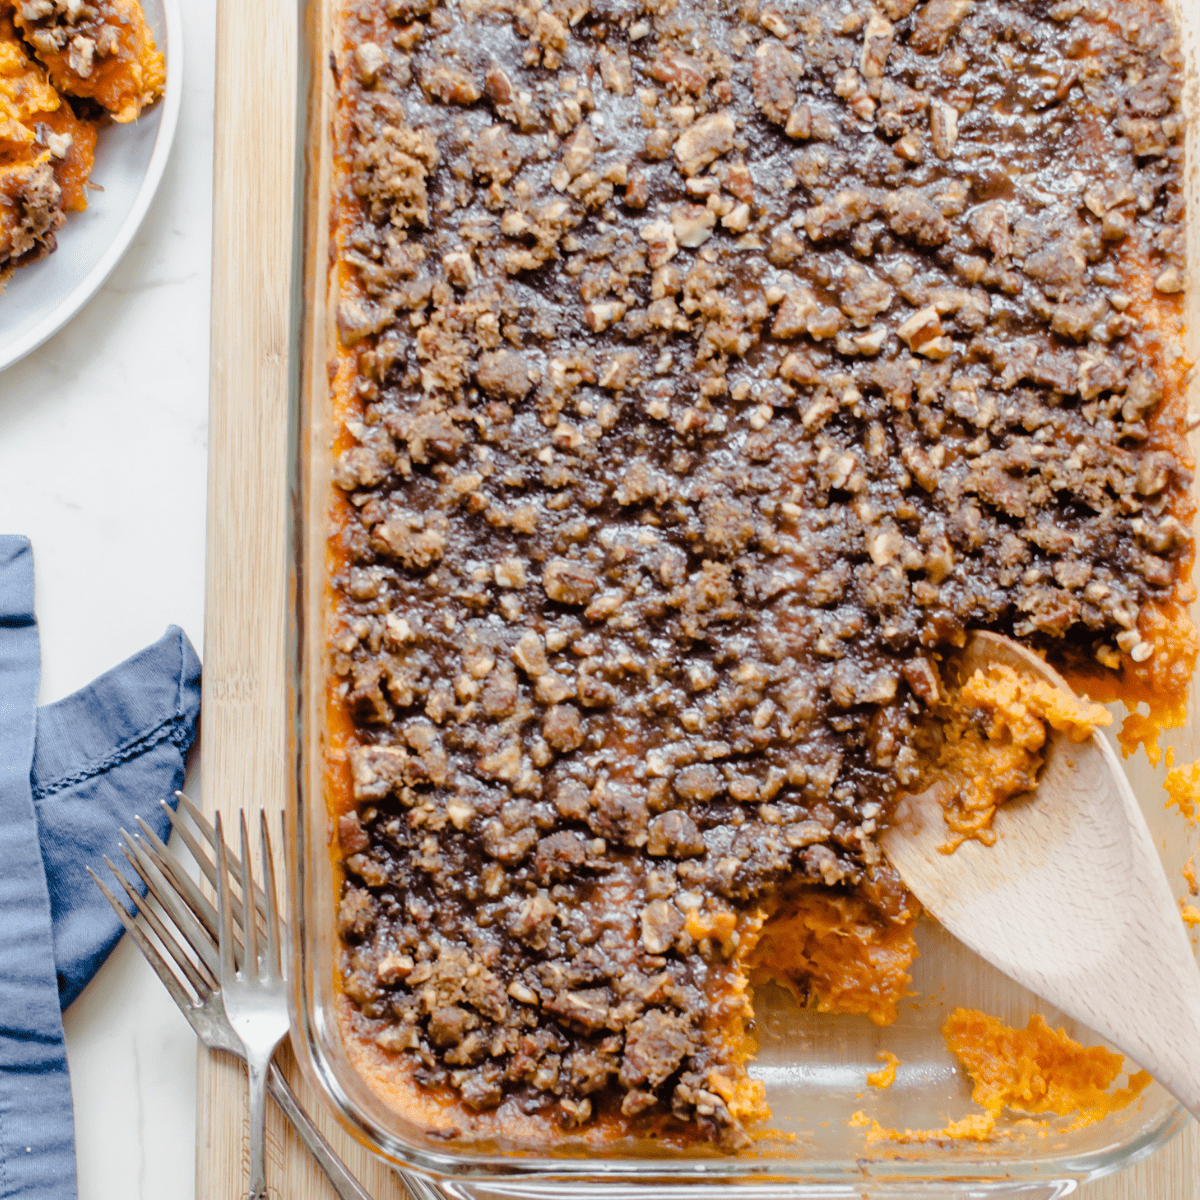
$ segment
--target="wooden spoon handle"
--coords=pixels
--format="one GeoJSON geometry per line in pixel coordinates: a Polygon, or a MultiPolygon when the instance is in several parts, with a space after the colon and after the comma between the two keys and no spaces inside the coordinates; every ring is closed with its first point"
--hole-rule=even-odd
{"type": "Polygon", "coordinates": [[[1200,969],[1143,815],[1110,741],[1100,733],[1094,733],[1117,801],[1123,806],[1128,818],[1130,862],[1135,866],[1127,879],[1113,882],[1128,886],[1139,903],[1133,904],[1119,951],[1121,969],[1113,982],[1123,979],[1125,985],[1114,994],[1097,996],[1094,1003],[1084,996],[1084,1006],[1095,1013],[1082,1019],[1123,1049],[1200,1120],[1200,969]]]}

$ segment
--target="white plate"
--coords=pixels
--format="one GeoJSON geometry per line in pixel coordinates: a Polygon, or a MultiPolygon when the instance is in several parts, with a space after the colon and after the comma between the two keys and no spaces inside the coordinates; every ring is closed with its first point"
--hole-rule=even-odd
{"type": "Polygon", "coordinates": [[[22,358],[64,326],[102,286],[135,237],[160,182],[176,129],[182,91],[183,54],[178,0],[140,0],[158,46],[166,56],[167,78],[163,97],[134,122],[100,129],[91,180],[105,190],[88,192],[88,210],[68,213],[66,222],[57,233],[57,249],[46,258],[17,270],[0,296],[0,371],[22,358]]]}

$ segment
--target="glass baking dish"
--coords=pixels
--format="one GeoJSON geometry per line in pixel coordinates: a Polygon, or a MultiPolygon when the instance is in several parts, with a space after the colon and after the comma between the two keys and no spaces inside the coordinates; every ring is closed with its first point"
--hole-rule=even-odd
{"type": "MultiPolygon", "coordinates": [[[[939,1027],[956,1004],[980,1009],[1019,1026],[1035,1011],[1089,1045],[1103,1040],[1007,979],[927,919],[919,929],[911,995],[893,1026],[878,1028],[867,1017],[823,1014],[801,1009],[778,987],[757,989],[755,1011],[760,1050],[750,1072],[764,1082],[779,1137],[746,1155],[637,1149],[588,1158],[576,1150],[541,1156],[494,1147],[450,1149],[385,1105],[355,1072],[341,1042],[333,1014],[336,882],[328,851],[333,832],[324,797],[326,524],[334,431],[328,415],[328,363],[336,333],[328,284],[332,81],[329,69],[335,0],[299,0],[299,106],[292,320],[290,437],[292,606],[289,614],[292,783],[290,865],[293,890],[293,1043],[303,1069],[353,1135],[389,1162],[432,1178],[445,1196],[493,1200],[561,1196],[700,1196],[793,1197],[913,1197],[1063,1197],[1084,1181],[1120,1170],[1151,1153],[1182,1127],[1187,1114],[1154,1083],[1130,1107],[1084,1129],[1068,1130],[1069,1117],[1035,1129],[1008,1115],[990,1143],[868,1144],[862,1130],[847,1123],[858,1109],[887,1127],[932,1130],[973,1111],[970,1084],[944,1046],[939,1027]],[[877,1091],[863,1082],[885,1048],[903,1063],[891,1088],[877,1091]]],[[[1125,764],[1172,882],[1181,891],[1180,872],[1194,841],[1182,817],[1163,810],[1162,774],[1140,757],[1125,764]]],[[[1189,65],[1187,161],[1197,154],[1196,73],[1200,4],[1175,5],[1189,65]]],[[[1200,177],[1193,167],[1186,177],[1189,194],[1189,259],[1193,279],[1200,250],[1200,177]]],[[[1166,737],[1180,763],[1200,756],[1194,688],[1188,725],[1166,737]]],[[[1198,358],[1200,287],[1193,286],[1189,301],[1191,358],[1198,358]]]]}

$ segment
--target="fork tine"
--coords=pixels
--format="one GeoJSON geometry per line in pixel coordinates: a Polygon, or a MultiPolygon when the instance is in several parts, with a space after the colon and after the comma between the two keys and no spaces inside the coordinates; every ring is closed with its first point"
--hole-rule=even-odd
{"type": "Polygon", "coordinates": [[[150,892],[171,918],[195,953],[200,957],[214,977],[218,977],[218,964],[212,945],[211,935],[201,926],[192,912],[174,891],[167,879],[138,842],[122,829],[120,832],[126,843],[120,848],[133,868],[146,884],[150,892]]]}
{"type": "Polygon", "coordinates": [[[184,809],[193,822],[215,851],[216,839],[216,832],[213,826],[204,816],[200,809],[181,791],[175,792],[180,807],[184,809]]]}
{"type": "Polygon", "coordinates": [[[108,857],[104,855],[104,861],[121,886],[161,943],[184,974],[199,999],[203,1001],[211,992],[211,986],[192,961],[183,951],[164,923],[147,903],[140,897],[124,875],[108,857]]]}
{"type": "Polygon", "coordinates": [[[249,898],[253,897],[253,870],[245,812],[242,808],[239,812],[239,829],[241,856],[241,885],[244,908],[243,929],[243,969],[247,975],[255,976],[259,975],[259,967],[257,915],[250,903],[249,898]]]}
{"type": "Polygon", "coordinates": [[[282,978],[283,974],[280,957],[279,926],[275,878],[272,849],[265,810],[260,808],[260,845],[264,877],[264,894],[266,909],[266,924],[267,946],[264,975],[269,978],[282,978]]]}
{"type": "MultiPolygon", "coordinates": [[[[220,822],[215,826],[205,818],[200,809],[181,791],[174,793],[178,798],[180,806],[184,808],[190,818],[214,850],[221,830],[220,822]]],[[[226,843],[227,861],[234,870],[240,872],[242,864],[226,843]]]]}
{"type": "MultiPolygon", "coordinates": [[[[217,876],[215,863],[212,857],[212,851],[203,847],[192,832],[165,800],[160,800],[160,805],[169,818],[175,832],[184,842],[192,856],[213,888],[217,888],[217,876]]],[[[186,797],[181,793],[176,793],[182,807],[186,797]]]]}
{"type": "Polygon", "coordinates": [[[212,938],[217,938],[217,915],[215,909],[154,832],[140,817],[135,817],[145,839],[147,853],[207,929],[212,938]]]}
{"type": "Polygon", "coordinates": [[[112,907],[126,930],[181,1010],[189,1014],[195,1004],[194,998],[188,995],[176,976],[137,924],[90,866],[86,869],[112,907]]]}
{"type": "Polygon", "coordinates": [[[223,989],[235,978],[235,964],[234,960],[231,892],[225,843],[220,812],[215,816],[215,844],[218,874],[218,893],[220,978],[223,989]]]}
{"type": "MultiPolygon", "coordinates": [[[[210,847],[215,846],[215,833],[194,804],[182,792],[176,792],[180,803],[209,843],[210,849],[205,849],[178,814],[164,801],[160,801],[161,806],[213,888],[217,887],[217,874],[210,847]]],[[[241,873],[241,861],[226,845],[227,860],[235,872],[241,873]]],[[[254,890],[256,908],[265,915],[265,904],[261,888],[255,885],[254,890]]],[[[234,916],[236,924],[242,924],[241,901],[234,897],[234,916]]]]}

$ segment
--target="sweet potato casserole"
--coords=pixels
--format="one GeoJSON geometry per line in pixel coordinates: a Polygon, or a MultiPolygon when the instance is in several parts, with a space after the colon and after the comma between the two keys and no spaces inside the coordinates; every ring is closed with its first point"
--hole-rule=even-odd
{"type": "MultiPolygon", "coordinates": [[[[339,7],[330,301],[339,329],[329,368],[336,435],[329,579],[328,790],[342,890],[339,1022],[351,1057],[379,1095],[440,1136],[518,1146],[640,1138],[739,1149],[768,1109],[750,1075],[752,983],[772,978],[819,1008],[891,1021],[909,978],[916,907],[876,843],[899,790],[921,787],[931,729],[948,720],[939,665],[973,627],[996,629],[1047,653],[1094,700],[1125,699],[1130,745],[1180,721],[1196,654],[1181,335],[1184,252],[1180,51],[1166,10],[1151,0],[853,0],[348,0],[339,7]]],[[[949,720],[955,740],[997,718],[996,696],[949,720]]],[[[964,836],[985,832],[990,809],[964,798],[964,836]]]]}
{"type": "Polygon", "coordinates": [[[56,247],[56,231],[65,223],[66,213],[87,207],[85,191],[92,169],[98,128],[106,121],[129,122],[162,94],[166,69],[137,0],[0,0],[0,286],[17,267],[41,258],[56,247]]]}

